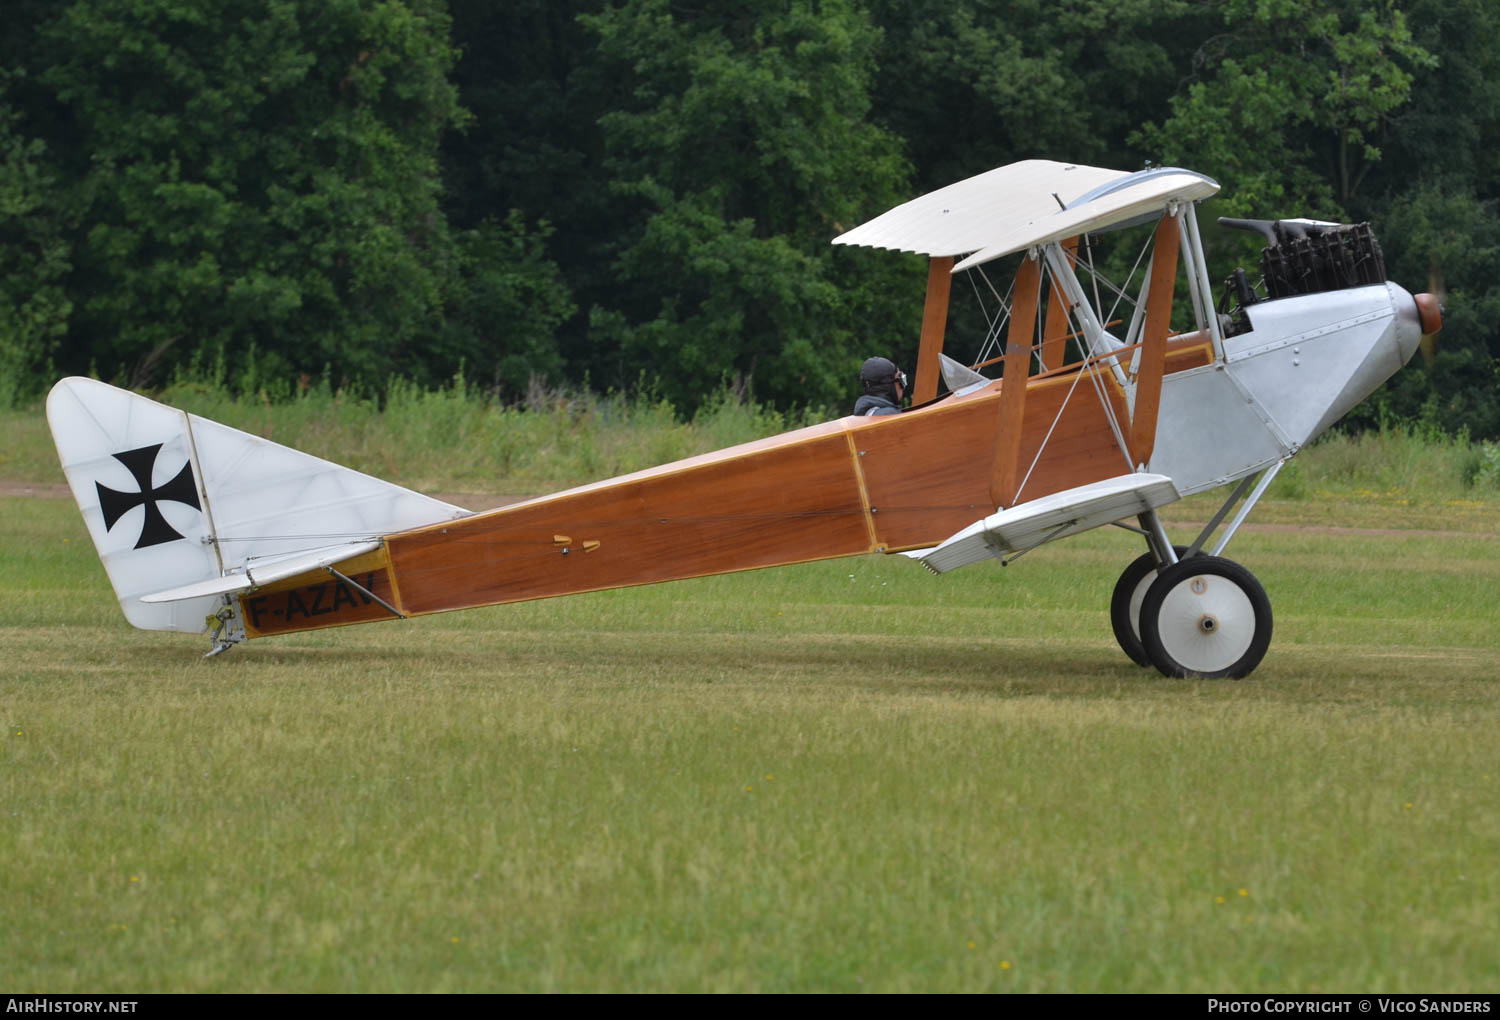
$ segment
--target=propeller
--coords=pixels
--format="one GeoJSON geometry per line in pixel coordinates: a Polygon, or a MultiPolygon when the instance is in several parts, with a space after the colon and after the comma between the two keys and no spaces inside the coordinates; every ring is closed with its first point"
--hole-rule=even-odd
{"type": "Polygon", "coordinates": [[[1418,308],[1422,331],[1419,346],[1426,367],[1431,371],[1437,347],[1437,334],[1442,329],[1447,295],[1445,283],[1435,255],[1430,259],[1428,292],[1416,295],[1415,300],[1418,308]]]}

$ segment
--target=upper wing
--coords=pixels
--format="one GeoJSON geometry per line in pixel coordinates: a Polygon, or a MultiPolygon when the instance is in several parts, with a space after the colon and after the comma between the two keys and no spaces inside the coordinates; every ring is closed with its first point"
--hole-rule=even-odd
{"type": "Polygon", "coordinates": [[[1207,176],[1179,168],[1155,168],[1134,173],[1037,159],[1008,165],[948,186],[901,205],[835,238],[833,243],[912,251],[936,257],[972,254],[953,268],[955,272],[1040,244],[1110,227],[1163,210],[1171,201],[1197,201],[1215,194],[1220,186],[1207,176]]]}
{"type": "Polygon", "coordinates": [[[1131,176],[1123,171],[1043,160],[1029,160],[1001,167],[950,185],[907,202],[835,238],[833,243],[911,251],[935,257],[963,255],[987,247],[997,238],[1053,211],[1101,186],[1131,176]]]}

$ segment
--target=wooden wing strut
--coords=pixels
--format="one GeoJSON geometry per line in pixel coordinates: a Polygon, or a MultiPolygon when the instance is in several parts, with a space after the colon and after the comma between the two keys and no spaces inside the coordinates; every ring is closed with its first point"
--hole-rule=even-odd
{"type": "Polygon", "coordinates": [[[1169,331],[1179,252],[1180,228],[1178,216],[1168,215],[1161,218],[1156,231],[1138,371],[1133,415],[1128,443],[1133,463],[1139,466],[1149,463],[1154,448],[1165,360],[1165,347],[1169,331]]]}
{"type": "Polygon", "coordinates": [[[940,369],[939,356],[943,347],[952,278],[951,273],[955,259],[949,255],[930,259],[921,337],[912,398],[913,405],[925,403],[936,397],[940,369]]]}
{"type": "Polygon", "coordinates": [[[1020,486],[1019,464],[1025,401],[1040,297],[1040,259],[1030,252],[1022,262],[1016,278],[1003,367],[1003,379],[998,406],[998,421],[990,491],[991,500],[999,508],[1013,505],[1020,486]]]}

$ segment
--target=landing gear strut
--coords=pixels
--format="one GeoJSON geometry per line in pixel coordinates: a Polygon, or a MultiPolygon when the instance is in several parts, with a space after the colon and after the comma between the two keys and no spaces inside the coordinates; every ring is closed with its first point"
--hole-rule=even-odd
{"type": "Polygon", "coordinates": [[[1120,575],[1111,597],[1111,623],[1117,642],[1130,660],[1142,666],[1153,666],[1168,677],[1242,678],[1254,670],[1265,655],[1272,633],[1272,614],[1268,595],[1253,574],[1240,564],[1217,555],[1274,475],[1275,468],[1266,473],[1211,555],[1199,552],[1208,537],[1252,483],[1253,477],[1244,480],[1191,546],[1171,546],[1154,511],[1141,515],[1139,533],[1146,537],[1151,550],[1133,561],[1120,575]]]}

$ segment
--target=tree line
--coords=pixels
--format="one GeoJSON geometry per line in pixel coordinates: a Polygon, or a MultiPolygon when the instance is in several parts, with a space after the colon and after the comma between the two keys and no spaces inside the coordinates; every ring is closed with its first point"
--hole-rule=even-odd
{"type": "MultiPolygon", "coordinates": [[[[1372,222],[1394,278],[1416,292],[1440,276],[1448,291],[1448,324],[1432,365],[1414,363],[1355,413],[1355,424],[1415,423],[1478,437],[1500,437],[1500,302],[1497,120],[1500,116],[1500,8],[1486,0],[720,0],[695,6],[671,0],[285,0],[9,0],[0,50],[0,404],[33,400],[60,373],[91,373],[142,388],[218,364],[235,387],[321,374],[373,389],[394,375],[430,385],[457,374],[515,400],[534,382],[655,392],[687,411],[728,383],[780,407],[847,404],[860,359],[915,352],[925,271],[920,257],[832,247],[831,237],[916,194],[1021,158],[1042,157],[1135,170],[1149,162],[1190,166],[1224,185],[1206,214],[1372,222]]],[[[1208,228],[1215,271],[1255,265],[1255,247],[1208,228]]]]}

